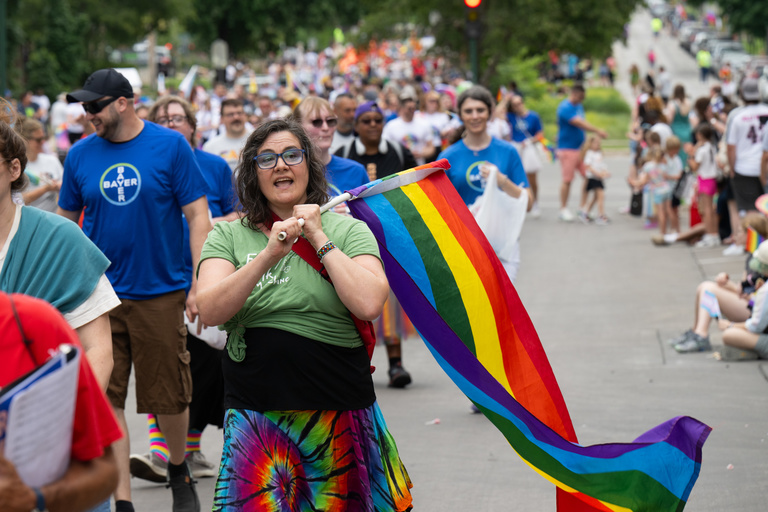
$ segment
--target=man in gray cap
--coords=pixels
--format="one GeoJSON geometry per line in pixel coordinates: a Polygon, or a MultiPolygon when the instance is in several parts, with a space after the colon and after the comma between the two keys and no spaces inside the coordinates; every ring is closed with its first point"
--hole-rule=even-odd
{"type": "MultiPolygon", "coordinates": [[[[84,209],[83,231],[112,262],[106,274],[122,303],[110,312],[114,365],[107,393],[124,432],[128,432],[124,409],[132,365],[135,372],[137,412],[155,414],[166,437],[169,450],[168,481],[173,493],[173,512],[200,512],[200,503],[185,458],[189,403],[191,399],[191,380],[184,322],[186,275],[183,254],[182,211],[188,222],[193,263],[196,268],[202,246],[210,228],[206,195],[208,188],[188,142],[179,133],[140,119],[134,110],[133,91],[127,79],[113,69],[102,69],[92,74],[81,89],[66,95],[69,102],[81,102],[97,134],[76,143],[66,157],[58,211],[64,217],[77,221],[84,209]]],[[[115,497],[117,512],[132,512],[129,465],[130,446],[127,437],[113,445],[120,475],[115,497]]],[[[196,313],[194,281],[186,302],[187,315],[193,322],[196,313]]]]}
{"type": "MultiPolygon", "coordinates": [[[[756,210],[755,202],[758,197],[763,194],[764,188],[760,180],[763,136],[768,130],[764,127],[768,121],[768,105],[761,104],[758,80],[753,78],[745,78],[741,85],[740,93],[744,106],[731,112],[728,117],[726,133],[727,152],[731,173],[731,188],[739,216],[743,217],[747,211],[756,210]]],[[[737,248],[744,248],[745,234],[739,223],[731,223],[738,226],[738,231],[734,235],[734,245],[726,249],[727,255],[743,253],[737,248]]]]}

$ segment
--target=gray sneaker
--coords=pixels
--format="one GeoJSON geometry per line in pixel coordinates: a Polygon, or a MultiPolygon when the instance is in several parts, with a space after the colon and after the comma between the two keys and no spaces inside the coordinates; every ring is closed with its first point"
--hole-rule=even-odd
{"type": "Polygon", "coordinates": [[[150,452],[145,454],[131,454],[129,466],[131,475],[138,478],[158,483],[166,483],[167,463],[154,453],[150,452]]]}
{"type": "Polygon", "coordinates": [[[673,346],[675,350],[680,353],[688,353],[704,351],[709,351],[711,348],[709,337],[702,337],[694,332],[692,336],[684,341],[673,346]]]}
{"type": "Polygon", "coordinates": [[[668,340],[668,344],[673,347],[676,345],[685,341],[692,337],[693,333],[694,334],[692,329],[689,329],[682,334],[674,338],[668,340]]]}
{"type": "Polygon", "coordinates": [[[187,466],[186,474],[176,476],[168,479],[167,487],[171,488],[173,500],[172,512],[200,512],[201,508],[199,498],[196,490],[195,481],[189,473],[189,466],[187,466]]]}
{"type": "Polygon", "coordinates": [[[212,463],[206,460],[202,452],[198,451],[194,451],[189,453],[186,457],[186,460],[193,477],[196,478],[204,478],[216,476],[216,466],[212,463]]]}

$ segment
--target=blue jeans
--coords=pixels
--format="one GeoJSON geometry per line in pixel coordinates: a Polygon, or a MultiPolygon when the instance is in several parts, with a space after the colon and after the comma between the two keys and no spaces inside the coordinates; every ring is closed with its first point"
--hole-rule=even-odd
{"type": "Polygon", "coordinates": [[[111,512],[110,505],[110,500],[109,498],[89,511],[87,512],[111,512]]]}

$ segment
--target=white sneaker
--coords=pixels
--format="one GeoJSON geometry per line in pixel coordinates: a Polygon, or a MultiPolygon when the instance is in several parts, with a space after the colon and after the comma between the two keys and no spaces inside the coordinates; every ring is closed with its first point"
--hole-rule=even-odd
{"type": "Polygon", "coordinates": [[[735,244],[730,244],[727,248],[723,250],[723,256],[740,256],[745,254],[745,250],[742,246],[735,244]]]}
{"type": "Polygon", "coordinates": [[[711,248],[716,247],[720,245],[720,240],[718,235],[712,234],[705,234],[703,238],[693,246],[696,248],[711,248]]]}
{"type": "Polygon", "coordinates": [[[566,208],[562,208],[560,212],[559,217],[560,220],[566,222],[572,222],[576,219],[575,218],[572,212],[566,208]]]}
{"type": "Polygon", "coordinates": [[[533,206],[530,212],[530,214],[532,218],[539,218],[541,215],[541,210],[537,202],[534,202],[533,206]]]}
{"type": "Polygon", "coordinates": [[[677,241],[678,237],[678,233],[670,233],[663,235],[663,240],[668,244],[674,243],[677,241]]]}
{"type": "Polygon", "coordinates": [[[216,476],[217,468],[215,465],[205,459],[204,455],[199,451],[194,451],[187,454],[186,459],[190,471],[195,478],[203,478],[216,476]]]}

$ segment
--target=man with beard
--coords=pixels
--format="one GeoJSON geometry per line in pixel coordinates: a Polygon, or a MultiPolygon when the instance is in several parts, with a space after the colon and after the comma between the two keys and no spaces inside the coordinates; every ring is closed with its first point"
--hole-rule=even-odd
{"type": "MultiPolygon", "coordinates": [[[[211,228],[206,197],[207,185],[188,143],[181,134],[140,119],[134,110],[133,91],[127,79],[113,69],[102,69],[92,74],[81,89],[66,96],[69,102],[81,102],[96,133],[73,146],[66,159],[58,213],[76,223],[84,209],[83,231],[112,263],[106,274],[122,304],[110,312],[114,365],[107,393],[124,432],[128,432],[124,409],[132,366],[135,376],[137,412],[156,414],[169,446],[168,482],[173,494],[173,512],[199,512],[200,506],[194,483],[185,459],[189,404],[191,397],[190,355],[186,348],[185,304],[195,304],[196,281],[185,300],[187,281],[184,263],[182,212],[188,221],[193,265],[197,264],[204,241],[211,228]]],[[[130,442],[125,438],[113,445],[118,463],[119,482],[115,495],[117,512],[132,512],[129,464],[130,442]]]]}
{"type": "Polygon", "coordinates": [[[221,157],[225,159],[234,173],[238,164],[240,153],[251,131],[247,129],[245,124],[246,118],[242,101],[238,99],[227,99],[222,102],[221,107],[221,119],[225,129],[225,133],[213,137],[204,144],[202,149],[207,152],[221,157]]]}

